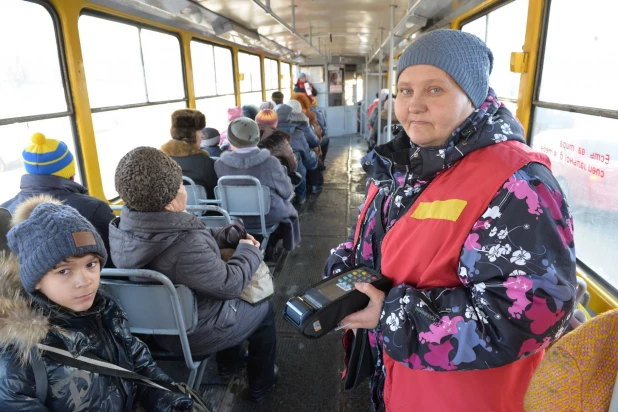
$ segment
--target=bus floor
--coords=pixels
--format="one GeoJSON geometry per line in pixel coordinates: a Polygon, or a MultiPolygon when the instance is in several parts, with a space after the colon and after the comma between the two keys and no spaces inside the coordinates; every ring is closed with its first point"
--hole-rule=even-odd
{"type": "MultiPolygon", "coordinates": [[[[353,392],[344,392],[340,377],[343,370],[343,349],[341,344],[342,332],[333,332],[317,340],[306,339],[282,318],[282,311],[287,300],[321,279],[323,266],[332,248],[345,240],[352,224],[356,222],[359,207],[364,197],[366,178],[359,161],[366,153],[366,143],[359,134],[331,138],[324,176],[325,182],[322,193],[315,195],[310,195],[300,214],[302,242],[293,252],[282,254],[278,262],[269,265],[274,275],[275,294],[271,300],[275,311],[277,334],[277,352],[276,363],[279,368],[278,382],[267,398],[258,404],[247,401],[247,384],[244,372],[224,382],[218,375],[214,355],[207,359],[208,364],[200,389],[211,412],[295,411],[336,411],[340,412],[369,410],[369,395],[368,380],[353,392]]],[[[186,381],[189,375],[183,362],[160,362],[162,368],[176,381],[186,381]]]]}

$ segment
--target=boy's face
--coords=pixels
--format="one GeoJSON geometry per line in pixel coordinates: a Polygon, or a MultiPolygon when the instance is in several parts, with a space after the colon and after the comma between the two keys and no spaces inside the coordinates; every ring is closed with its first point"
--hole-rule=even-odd
{"type": "Polygon", "coordinates": [[[93,254],[89,254],[82,257],[71,257],[61,262],[57,265],[43,277],[35,287],[35,289],[43,293],[51,300],[57,304],[62,306],[75,312],[79,312],[87,310],[92,306],[99,286],[101,266],[98,256],[93,254]]]}

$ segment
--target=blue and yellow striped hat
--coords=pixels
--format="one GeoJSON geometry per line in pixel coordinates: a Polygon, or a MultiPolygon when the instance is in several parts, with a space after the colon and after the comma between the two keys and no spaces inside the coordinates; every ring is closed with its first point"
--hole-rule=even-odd
{"type": "Polygon", "coordinates": [[[76,169],[74,157],[64,142],[52,139],[48,139],[41,133],[34,133],[31,138],[31,144],[26,147],[22,154],[26,171],[29,174],[39,174],[59,176],[68,179],[75,175],[76,169]]]}

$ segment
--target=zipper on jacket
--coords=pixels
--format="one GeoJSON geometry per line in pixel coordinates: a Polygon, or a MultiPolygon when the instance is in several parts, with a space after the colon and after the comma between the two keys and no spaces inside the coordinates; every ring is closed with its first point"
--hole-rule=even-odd
{"type": "MultiPolygon", "coordinates": [[[[116,363],[114,359],[112,350],[110,346],[114,342],[111,342],[107,332],[102,322],[100,313],[97,313],[96,316],[98,328],[99,328],[105,350],[108,356],[108,361],[114,364],[116,363]]],[[[116,377],[116,382],[118,386],[118,390],[120,394],[122,400],[122,404],[126,406],[126,395],[120,378],[116,377]]]]}

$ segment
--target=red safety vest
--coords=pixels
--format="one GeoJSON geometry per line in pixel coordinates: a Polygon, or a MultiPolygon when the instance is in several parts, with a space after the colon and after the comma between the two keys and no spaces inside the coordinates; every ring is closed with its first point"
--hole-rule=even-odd
{"type": "MultiPolygon", "coordinates": [[[[516,171],[530,162],[538,162],[550,168],[549,158],[541,153],[534,152],[522,143],[508,141],[477,150],[467,155],[455,165],[435,178],[421,194],[407,213],[398,220],[385,236],[381,246],[382,260],[381,273],[392,280],[395,286],[404,283],[420,289],[462,286],[457,274],[461,250],[474,224],[485,211],[497,192],[516,171]]],[[[413,370],[383,354],[386,375],[384,398],[387,411],[475,411],[523,411],[523,399],[530,380],[544,353],[540,351],[534,355],[498,368],[480,370],[445,372],[413,370]]],[[[360,228],[368,208],[379,189],[372,184],[358,222],[355,237],[355,245],[360,237],[360,228]]]]}

